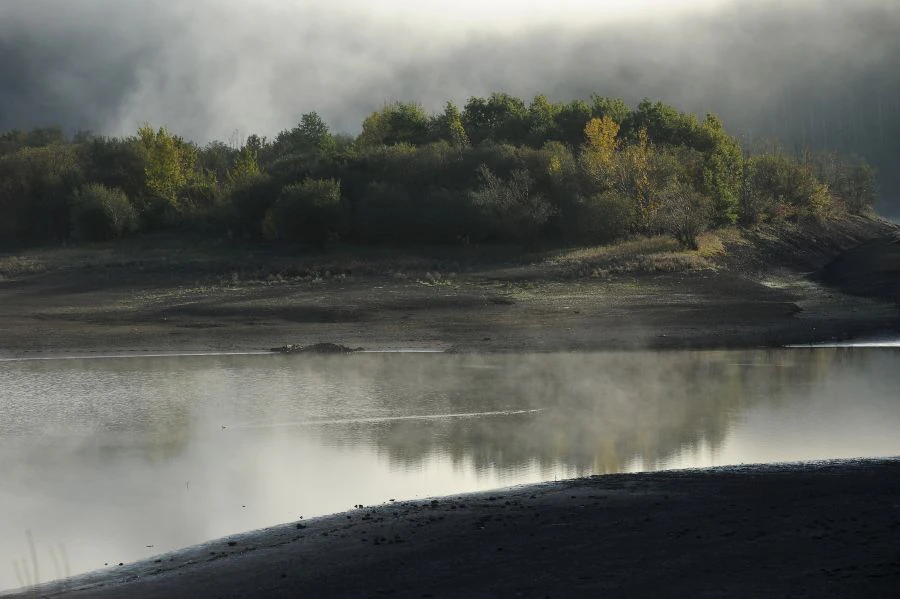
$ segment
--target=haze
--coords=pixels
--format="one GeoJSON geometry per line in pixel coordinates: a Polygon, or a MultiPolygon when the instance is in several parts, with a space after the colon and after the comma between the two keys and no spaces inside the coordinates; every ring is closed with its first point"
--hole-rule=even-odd
{"type": "MultiPolygon", "coordinates": [[[[788,149],[805,144],[863,155],[880,169],[885,195],[892,198],[900,182],[893,171],[900,144],[900,77],[894,63],[900,54],[900,4],[892,0],[843,0],[790,2],[707,0],[693,2],[560,0],[552,3],[505,0],[438,2],[344,0],[332,4],[282,0],[198,0],[184,4],[154,0],[2,0],[0,10],[0,130],[58,123],[69,130],[88,129],[109,134],[131,134],[142,121],[163,125],[199,142],[257,133],[270,136],[296,123],[302,113],[316,110],[337,130],[355,134],[363,117],[388,100],[414,101],[436,110],[448,99],[463,104],[467,97],[501,90],[528,98],[539,92],[561,101],[595,92],[633,102],[649,96],[698,113],[712,110],[722,115],[731,130],[754,140],[777,135],[788,149]]],[[[887,202],[881,211],[899,211],[887,202]]]]}

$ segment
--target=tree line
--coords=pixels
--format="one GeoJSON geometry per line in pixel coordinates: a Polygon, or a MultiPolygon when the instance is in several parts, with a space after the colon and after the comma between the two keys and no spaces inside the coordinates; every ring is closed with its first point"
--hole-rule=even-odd
{"type": "Polygon", "coordinates": [[[638,234],[671,234],[691,248],[704,228],[738,223],[747,226],[766,221],[828,218],[870,210],[876,198],[875,173],[866,163],[829,153],[804,153],[793,157],[776,148],[754,152],[742,147],[713,113],[702,119],[663,103],[646,100],[631,108],[621,100],[594,95],[589,101],[553,102],[541,94],[529,102],[501,92],[472,98],[461,108],[448,102],[443,111],[431,114],[415,103],[393,102],[367,116],[357,136],[335,134],[315,112],[304,114],[296,126],[270,139],[253,134],[238,144],[215,141],[202,147],[163,128],[142,125],[132,137],[110,137],[81,133],[69,137],[56,127],[0,134],[0,245],[10,246],[110,239],[158,230],[186,231],[210,236],[322,246],[335,239],[358,244],[449,243],[603,243],[638,234]]]}

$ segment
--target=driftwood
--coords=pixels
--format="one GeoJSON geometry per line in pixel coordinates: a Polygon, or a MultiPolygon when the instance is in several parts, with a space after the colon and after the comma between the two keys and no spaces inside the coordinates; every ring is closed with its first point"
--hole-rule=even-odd
{"type": "Polygon", "coordinates": [[[316,354],[344,354],[356,352],[362,350],[362,348],[350,348],[346,346],[332,343],[317,343],[310,345],[304,346],[297,344],[290,344],[279,347],[271,348],[271,352],[287,354],[303,353],[316,354]]]}

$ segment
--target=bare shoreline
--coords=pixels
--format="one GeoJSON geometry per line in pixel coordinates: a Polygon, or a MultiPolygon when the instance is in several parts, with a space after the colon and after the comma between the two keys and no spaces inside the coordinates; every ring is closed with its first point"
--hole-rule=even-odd
{"type": "Polygon", "coordinates": [[[61,249],[0,260],[0,358],[211,352],[255,352],[282,345],[330,342],[372,350],[404,348],[484,352],[517,352],[776,347],[900,335],[900,243],[896,242],[897,226],[881,220],[853,217],[820,228],[751,232],[722,232],[722,255],[714,259],[680,251],[664,238],[639,240],[614,246],[530,255],[500,250],[447,249],[373,252],[367,259],[354,252],[304,257],[258,254],[237,248],[180,248],[181,241],[134,242],[137,246],[61,249]]]}
{"type": "MultiPolygon", "coordinates": [[[[217,540],[117,571],[95,573],[40,589],[38,596],[129,597],[230,596],[415,597],[578,597],[608,593],[625,596],[890,596],[900,585],[900,503],[900,460],[883,459],[606,476],[431,501],[390,504],[217,540]]],[[[889,287],[878,287],[881,299],[859,297],[840,291],[841,275],[827,288],[797,269],[777,268],[750,276],[713,269],[577,277],[543,266],[488,267],[452,276],[422,272],[317,277],[269,283],[234,281],[213,285],[199,284],[193,272],[160,273],[106,265],[101,268],[57,269],[0,282],[0,359],[26,359],[222,352],[262,352],[282,344],[333,342],[373,350],[400,348],[480,352],[524,352],[777,347],[873,337],[900,337],[900,311],[889,287]]],[[[867,264],[867,253],[856,251],[853,264],[867,264]]],[[[823,266],[821,255],[805,265],[823,266]]]]}
{"type": "Polygon", "coordinates": [[[790,596],[890,597],[900,583],[900,547],[895,540],[900,527],[900,458],[763,465],[602,476],[419,501],[401,501],[222,538],[133,565],[93,573],[8,596],[75,597],[378,597],[524,597],[635,596],[790,596]]]}
{"type": "Polygon", "coordinates": [[[369,277],[269,286],[246,285],[198,291],[179,281],[155,288],[144,279],[82,292],[90,283],[82,273],[72,281],[61,275],[46,275],[0,285],[0,358],[38,358],[48,356],[263,352],[280,345],[330,342],[377,351],[402,349],[471,352],[520,352],[779,347],[868,338],[900,336],[900,311],[893,302],[850,296],[789,273],[777,281],[762,283],[717,272],[691,272],[623,277],[614,281],[538,279],[523,285],[459,278],[453,286],[437,287],[377,277],[369,277]]]}

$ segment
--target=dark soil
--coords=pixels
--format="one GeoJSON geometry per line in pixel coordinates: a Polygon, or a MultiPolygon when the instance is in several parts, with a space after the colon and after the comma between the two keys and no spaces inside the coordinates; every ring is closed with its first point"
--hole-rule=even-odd
{"type": "MultiPolygon", "coordinates": [[[[674,272],[652,271],[659,264],[639,256],[605,258],[558,265],[539,255],[525,255],[518,261],[485,257],[467,262],[405,255],[352,269],[330,264],[334,271],[294,265],[295,270],[317,274],[291,278],[259,274],[249,281],[227,270],[214,277],[220,258],[194,258],[188,250],[138,262],[120,259],[86,260],[69,249],[49,256],[58,266],[0,280],[0,357],[37,357],[64,354],[151,353],[214,351],[266,351],[274,347],[303,347],[326,343],[364,349],[427,348],[460,351],[577,351],[611,349],[753,347],[802,344],[900,333],[896,294],[899,278],[892,226],[882,221],[857,218],[815,227],[784,229],[761,228],[745,234],[741,242],[726,243],[727,253],[704,266],[675,268],[674,272]],[[461,266],[461,272],[440,274],[434,264],[461,266]],[[630,262],[650,264],[650,271],[620,266],[630,262]],[[847,292],[877,298],[864,300],[847,292]]],[[[290,259],[263,257],[286,269],[290,259]]]]}
{"type": "Polygon", "coordinates": [[[870,241],[841,254],[821,271],[819,278],[823,283],[838,288],[847,293],[870,297],[875,297],[894,302],[900,307],[900,234],[895,234],[870,241]]]}
{"type": "Polygon", "coordinates": [[[900,462],[893,460],[758,467],[603,476],[541,486],[499,490],[492,493],[383,505],[221,540],[152,561],[53,585],[29,596],[115,598],[242,597],[677,597],[896,597],[900,584],[900,462]]]}

